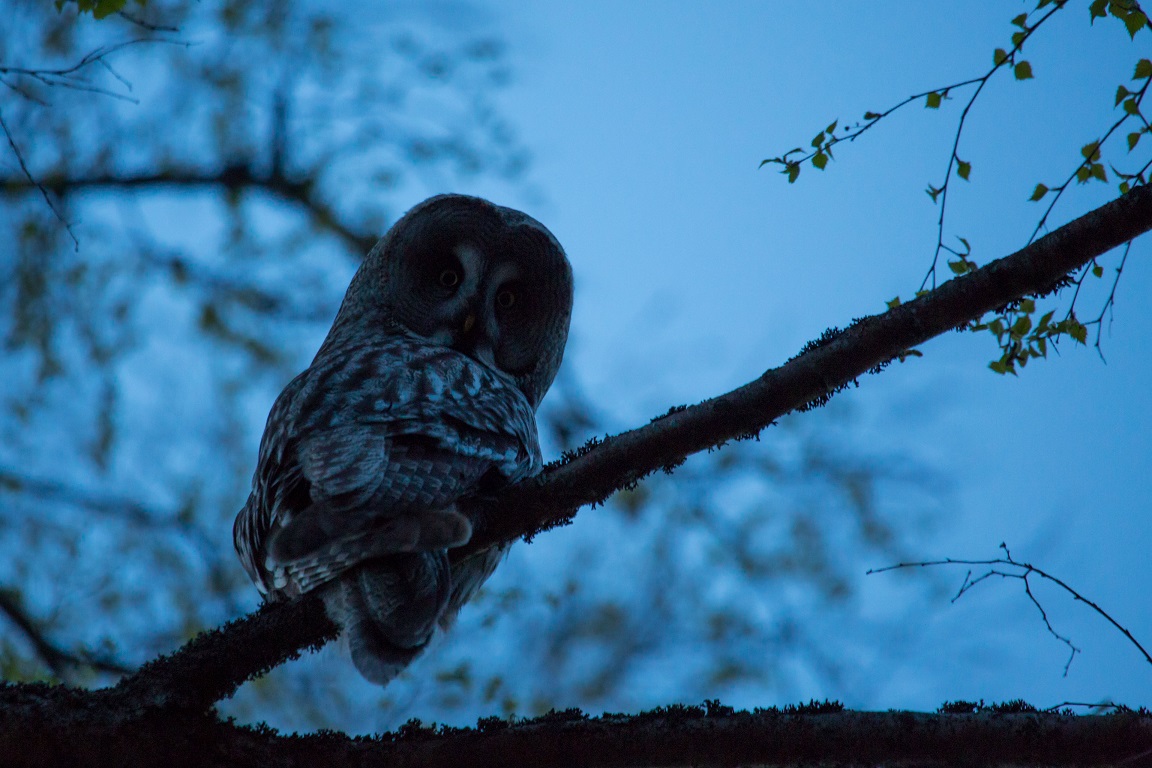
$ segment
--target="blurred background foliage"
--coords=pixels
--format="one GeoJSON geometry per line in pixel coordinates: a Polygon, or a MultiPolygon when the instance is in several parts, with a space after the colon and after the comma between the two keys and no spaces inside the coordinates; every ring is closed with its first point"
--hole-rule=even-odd
{"type": "MultiPolygon", "coordinates": [[[[0,241],[0,666],[8,680],[50,679],[95,686],[258,604],[231,548],[231,520],[245,498],[263,420],[278,390],[312,358],[359,259],[399,213],[425,196],[482,177],[503,184],[512,203],[533,195],[528,153],[498,108],[500,90],[515,76],[507,64],[508,41],[489,29],[483,11],[459,3],[374,9],[370,22],[355,3],[266,4],[242,0],[150,0],[97,20],[71,3],[15,0],[0,18],[0,111],[6,135],[0,241]]],[[[225,714],[288,728],[368,731],[393,727],[412,717],[463,724],[486,714],[537,714],[552,707],[621,710],[678,700],[754,695],[765,705],[810,694],[815,680],[845,693],[896,648],[916,601],[910,594],[882,607],[865,605],[855,586],[866,566],[899,559],[948,499],[947,482],[906,456],[880,455],[854,438],[852,409],[839,403],[771,429],[770,440],[741,442],[698,457],[527,545],[519,545],[449,637],[385,691],[363,684],[336,646],[280,668],[220,705],[225,714]],[[884,639],[863,650],[851,637],[864,630],[884,639]]],[[[582,395],[580,373],[565,368],[540,413],[547,456],[632,425],[582,395]]],[[[615,345],[614,339],[581,339],[583,345],[615,345]]]]}

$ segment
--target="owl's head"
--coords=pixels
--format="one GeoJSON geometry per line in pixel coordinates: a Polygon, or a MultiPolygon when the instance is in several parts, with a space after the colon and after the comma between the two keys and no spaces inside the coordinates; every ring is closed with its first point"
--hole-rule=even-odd
{"type": "Polygon", "coordinates": [[[406,213],[372,249],[353,279],[328,339],[346,341],[349,334],[393,334],[406,331],[467,355],[514,379],[533,408],[537,407],[559,369],[569,327],[573,297],[572,269],[560,244],[545,226],[526,214],[474,197],[451,194],[429,198],[406,213]]]}

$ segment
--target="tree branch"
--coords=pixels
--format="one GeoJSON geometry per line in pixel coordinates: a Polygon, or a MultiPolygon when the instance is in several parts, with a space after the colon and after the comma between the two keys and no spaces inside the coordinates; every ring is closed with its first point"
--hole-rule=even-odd
{"type": "MultiPolygon", "coordinates": [[[[695,721],[671,711],[633,718],[567,718],[512,727],[482,723],[481,733],[454,731],[434,733],[411,726],[389,739],[357,741],[331,734],[283,739],[264,729],[241,729],[212,716],[210,706],[246,681],[308,649],[320,647],[338,633],[317,596],[274,604],[194,639],[175,653],[151,662],[113,688],[90,692],[39,684],[0,687],[0,753],[37,763],[68,762],[67,757],[106,748],[109,760],[158,762],[160,756],[273,764],[311,754],[315,766],[334,758],[344,765],[388,759],[389,764],[456,765],[463,753],[473,765],[571,764],[572,754],[586,754],[585,764],[674,765],[705,761],[719,765],[822,760],[835,763],[904,759],[926,765],[955,764],[957,759],[1024,764],[1091,764],[1143,759],[1152,753],[1152,725],[1146,713],[1069,719],[1035,714],[918,715],[909,713],[846,713],[789,719],[777,714],[734,715],[716,706],[695,721]]],[[[1152,228],[1152,190],[1142,186],[1050,234],[1014,254],[954,280],[917,299],[880,315],[857,320],[846,331],[831,330],[786,364],[733,391],[691,407],[677,409],[643,427],[589,445],[541,474],[476,505],[474,541],[450,554],[457,561],[489,547],[569,521],[579,506],[598,503],[661,467],[670,470],[687,455],[755,434],[788,412],[818,406],[866,372],[874,372],[922,342],[1026,296],[1049,293],[1065,283],[1067,273],[1152,228]]]]}
{"type": "Polygon", "coordinates": [[[832,330],[784,365],[735,390],[687,408],[675,409],[647,425],[590,445],[579,455],[511,488],[478,510],[480,535],[454,553],[456,560],[498,543],[567,523],[580,506],[599,503],[658,469],[671,469],[692,453],[719,447],[729,440],[751,437],[789,412],[819,405],[866,373],[875,372],[917,345],[1027,296],[1045,295],[1059,289],[1069,272],[1152,229],[1152,188],[1140,187],[1058,229],[1012,255],[999,259],[883,314],[859,319],[844,331],[832,330]]]}
{"type": "MultiPolygon", "coordinates": [[[[693,453],[722,446],[729,440],[752,437],[787,413],[820,405],[865,373],[878,371],[909,349],[1023,297],[1048,293],[1060,287],[1068,272],[1152,228],[1152,188],[1140,187],[1055,231],[1014,254],[991,263],[881,315],[862,318],[843,331],[830,331],[786,364],[737,389],[694,406],[676,409],[644,426],[591,444],[532,478],[474,506],[474,539],[449,554],[455,563],[491,547],[568,523],[580,506],[599,503],[658,469],[669,471],[693,453]]],[[[291,602],[269,605],[232,626],[198,638],[173,655],[153,662],[139,673],[152,702],[194,702],[203,707],[305,647],[318,647],[336,635],[315,599],[310,609],[291,602]],[[197,672],[201,664],[218,667],[209,679],[197,672]],[[200,646],[206,636],[212,644],[200,646]]],[[[121,684],[124,691],[135,690],[131,679],[121,684]]]]}
{"type": "Polygon", "coordinates": [[[60,720],[17,731],[12,725],[51,701],[67,701],[69,691],[46,692],[38,702],[11,701],[13,689],[0,689],[0,708],[18,717],[0,718],[0,747],[7,765],[182,765],[339,766],[502,767],[620,766],[861,765],[972,766],[995,765],[1034,766],[1142,765],[1152,751],[1152,715],[1127,711],[1104,715],[1086,716],[1037,712],[1021,703],[965,714],[934,714],[903,712],[848,712],[835,705],[737,712],[710,701],[703,707],[672,706],[633,716],[610,715],[590,719],[577,710],[549,714],[530,721],[510,722],[495,718],[482,719],[475,728],[424,728],[414,720],[394,733],[359,739],[332,732],[284,736],[265,728],[242,727],[207,716],[153,717],[125,727],[103,729],[91,723],[80,732],[60,720]]]}
{"type": "MultiPolygon", "coordinates": [[[[276,170],[266,174],[256,173],[247,164],[234,164],[212,172],[193,169],[176,169],[148,174],[112,174],[72,177],[48,176],[40,180],[40,186],[52,190],[60,195],[79,190],[168,189],[221,188],[231,191],[250,189],[259,190],[306,210],[317,225],[335,234],[353,254],[361,256],[372,248],[378,238],[374,234],[356,231],[342,221],[337,212],[315,194],[313,182],[293,180],[276,170]]],[[[0,179],[0,188],[9,191],[28,191],[33,188],[27,179],[15,177],[0,179]]]]}
{"type": "Polygon", "coordinates": [[[100,657],[89,653],[68,651],[49,640],[37,622],[25,609],[17,597],[7,590],[0,589],[0,612],[6,615],[11,623],[21,632],[31,645],[37,656],[57,678],[66,679],[69,672],[76,668],[86,668],[114,675],[125,675],[133,671],[129,667],[109,658],[100,657]]]}
{"type": "Polygon", "coordinates": [[[172,655],[160,657],[143,666],[137,673],[121,681],[110,693],[114,704],[133,712],[171,711],[204,712],[216,701],[229,696],[244,682],[299,656],[303,651],[317,649],[336,637],[339,629],[327,617],[321,600],[314,593],[290,602],[267,604],[254,613],[199,635],[172,655]]]}

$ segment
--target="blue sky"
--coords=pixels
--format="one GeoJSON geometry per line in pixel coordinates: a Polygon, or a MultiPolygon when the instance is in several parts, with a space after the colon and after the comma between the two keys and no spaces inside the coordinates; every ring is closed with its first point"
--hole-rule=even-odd
{"type": "MultiPolygon", "coordinates": [[[[489,22],[511,42],[515,82],[500,101],[534,157],[528,193],[480,183],[468,189],[526,209],[548,224],[568,250],[579,283],[568,360],[592,401],[627,424],[734,387],[783,362],[827,327],[883,310],[886,299],[915,292],[932,256],[937,212],[923,188],[941,180],[965,91],[936,113],[914,104],[840,151],[826,172],[806,168],[794,186],[759,161],[806,142],[824,125],[886,108],[909,95],[982,74],[1011,32],[1010,17],[1032,7],[1024,2],[837,3],[832,12],[797,3],[494,3],[489,22]]],[[[863,381],[841,397],[857,415],[859,445],[909,454],[947,477],[943,510],[924,546],[923,557],[992,557],[1000,541],[1092,596],[1140,639],[1152,640],[1148,459],[1152,432],[1146,376],[1151,367],[1148,245],[1140,241],[1132,251],[1103,342],[1106,364],[1092,349],[1063,344],[1060,353],[1014,377],[998,377],[985,367],[996,351],[991,337],[955,334],[925,344],[923,357],[863,381]]],[[[1041,211],[1028,197],[1035,184],[1067,177],[1079,160],[1079,149],[1113,120],[1112,94],[1148,49],[1148,32],[1133,44],[1114,19],[1088,26],[1087,8],[1074,3],[1025,47],[1037,78],[1023,83],[998,76],[974,108],[958,153],[973,165],[970,183],[955,181],[945,235],[967,237],[980,264],[1024,246],[1041,211]]],[[[1027,699],[1037,704],[1106,699],[1146,706],[1151,669],[1115,630],[1055,591],[1038,590],[1055,626],[1084,650],[1063,678],[1066,648],[1049,636],[1017,583],[999,583],[950,604],[943,595],[915,629],[901,662],[881,669],[855,706],[933,708],[946,698],[1027,699]]],[[[1071,191],[1053,215],[1061,223],[1107,200],[1115,186],[1096,185],[1071,191]]],[[[866,595],[880,613],[899,595],[883,577],[860,575],[866,595]]],[[[1094,316],[1104,298],[1098,290],[1082,298],[1082,317],[1094,316]]],[[[953,588],[963,579],[960,570],[939,576],[953,588]]]]}

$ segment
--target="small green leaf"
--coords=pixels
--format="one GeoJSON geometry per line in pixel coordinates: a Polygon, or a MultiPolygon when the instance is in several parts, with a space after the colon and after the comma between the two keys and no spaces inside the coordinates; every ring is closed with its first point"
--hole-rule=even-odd
{"type": "Polygon", "coordinates": [[[1117,90],[1115,98],[1114,106],[1119,104],[1131,93],[1124,85],[1120,85],[1117,90]]]}
{"type": "Polygon", "coordinates": [[[798,178],[800,171],[800,164],[795,162],[791,162],[786,165],[785,171],[787,174],[789,183],[794,183],[798,178]]]}
{"type": "Polygon", "coordinates": [[[1033,313],[1035,310],[1035,301],[1029,298],[1025,298],[1020,301],[1019,305],[1020,311],[1029,314],[1033,313]]]}
{"type": "Polygon", "coordinates": [[[1087,327],[1074,319],[1070,321],[1068,334],[1076,341],[1082,344],[1086,344],[1087,334],[1087,327]]]}
{"type": "Polygon", "coordinates": [[[1024,32],[1018,32],[1020,31],[1012,33],[1011,38],[1014,47],[1019,48],[1022,44],[1026,36],[1024,32]]]}
{"type": "Polygon", "coordinates": [[[958,159],[957,173],[960,178],[968,181],[971,169],[971,163],[964,161],[958,159]]]}
{"type": "Polygon", "coordinates": [[[1003,375],[1009,372],[1010,368],[1008,362],[1003,359],[991,362],[988,366],[996,373],[1003,375]]]}
{"type": "Polygon", "coordinates": [[[1076,172],[1076,178],[1079,183],[1083,183],[1087,182],[1090,177],[1090,170],[1088,166],[1081,166],[1076,172]]]}
{"type": "Polygon", "coordinates": [[[1021,61],[1016,64],[1014,68],[1014,72],[1016,80],[1024,80],[1033,78],[1032,68],[1028,61],[1021,61]]]}
{"type": "Polygon", "coordinates": [[[826,166],[828,161],[828,155],[822,152],[820,152],[813,156],[812,161],[813,166],[822,171],[826,166]]]}
{"type": "Polygon", "coordinates": [[[1015,338],[1019,339],[1024,337],[1032,327],[1032,322],[1030,316],[1026,315],[1022,315],[1016,320],[1011,329],[1011,335],[1015,338]]]}
{"type": "Polygon", "coordinates": [[[1099,163],[1095,163],[1090,166],[1090,176],[1095,178],[1103,182],[1107,182],[1107,178],[1105,169],[1103,165],[1099,163]]]}
{"type": "Polygon", "coordinates": [[[1086,160],[1094,162],[1100,159],[1100,146],[1098,140],[1082,146],[1081,153],[1086,160]]]}
{"type": "Polygon", "coordinates": [[[926,95],[926,108],[937,109],[941,106],[942,98],[942,92],[933,92],[926,95]]]}
{"type": "Polygon", "coordinates": [[[970,271],[970,263],[961,259],[959,260],[953,260],[948,262],[948,265],[952,272],[957,275],[962,275],[970,271]]]}
{"type": "Polygon", "coordinates": [[[1107,0],[1093,0],[1089,7],[1090,13],[1090,23],[1094,23],[1094,18],[1105,18],[1107,14],[1107,0]]]}
{"type": "Polygon", "coordinates": [[[971,254],[971,247],[968,240],[963,237],[957,236],[957,239],[962,243],[965,248],[965,255],[971,254]]]}
{"type": "Polygon", "coordinates": [[[1131,115],[1140,115],[1140,110],[1135,98],[1130,98],[1125,100],[1123,106],[1126,112],[1131,115]]]}
{"type": "Polygon", "coordinates": [[[1134,80],[1145,79],[1152,77],[1152,62],[1148,59],[1140,59],[1137,63],[1135,69],[1134,80]]]}
{"type": "Polygon", "coordinates": [[[1129,182],[1125,181],[1119,185],[1119,190],[1122,195],[1126,194],[1130,191],[1130,187],[1129,182]]]}
{"type": "Polygon", "coordinates": [[[995,66],[999,66],[1008,60],[1008,53],[1004,49],[998,48],[995,49],[993,58],[995,66]]]}
{"type": "Polygon", "coordinates": [[[810,145],[815,148],[820,148],[824,141],[825,137],[824,132],[820,132],[811,141],[810,145]]]}
{"type": "Polygon", "coordinates": [[[926,192],[934,202],[937,202],[939,195],[943,192],[944,188],[937,188],[930,184],[929,184],[926,190],[926,192]]]}
{"type": "Polygon", "coordinates": [[[97,0],[92,11],[94,19],[102,19],[110,15],[121,11],[126,3],[126,0],[97,0]]]}
{"type": "Polygon", "coordinates": [[[1003,335],[1004,331],[1004,324],[1002,319],[998,318],[989,324],[989,328],[993,334],[999,337],[1003,335]]]}
{"type": "Polygon", "coordinates": [[[1026,31],[1028,28],[1026,24],[1027,18],[1027,13],[1022,13],[1012,19],[1012,24],[1026,31]]]}
{"type": "Polygon", "coordinates": [[[1124,24],[1130,35],[1133,39],[1135,34],[1148,23],[1148,17],[1141,11],[1137,10],[1129,13],[1124,19],[1124,24]]]}
{"type": "Polygon", "coordinates": [[[894,309],[901,306],[901,301],[898,295],[891,300],[885,303],[889,309],[894,309]]]}
{"type": "Polygon", "coordinates": [[[1092,272],[1095,277],[1100,278],[1103,276],[1104,271],[1102,265],[1096,265],[1092,267],[1092,272]]]}
{"type": "Polygon", "coordinates": [[[1043,198],[1049,190],[1047,186],[1041,183],[1038,183],[1029,199],[1032,201],[1037,201],[1043,198]]]}
{"type": "Polygon", "coordinates": [[[1133,132],[1128,134],[1127,138],[1128,148],[1130,152],[1136,147],[1142,135],[1142,132],[1133,132]]]}
{"type": "Polygon", "coordinates": [[[1049,323],[1054,313],[1054,310],[1043,315],[1037,326],[1037,333],[1041,333],[1048,330],[1049,323]]]}
{"type": "Polygon", "coordinates": [[[883,116],[878,113],[870,111],[866,111],[863,119],[867,121],[873,121],[881,118],[883,116]]]}
{"type": "Polygon", "coordinates": [[[826,133],[830,136],[832,136],[838,124],[838,120],[834,120],[825,130],[825,134],[826,133]]]}

